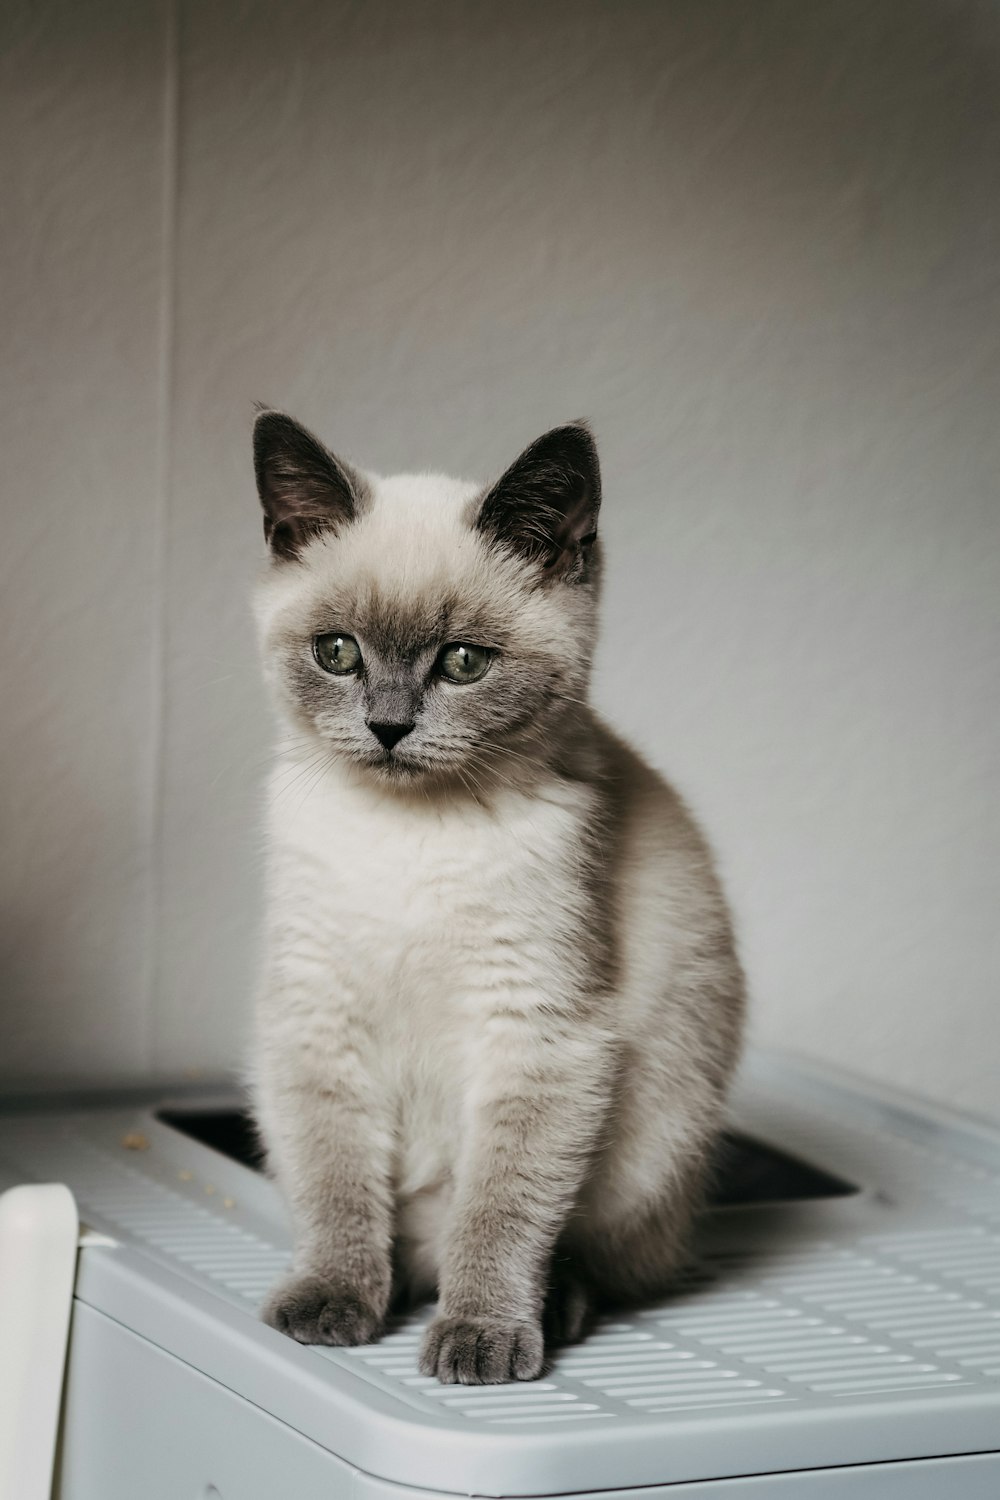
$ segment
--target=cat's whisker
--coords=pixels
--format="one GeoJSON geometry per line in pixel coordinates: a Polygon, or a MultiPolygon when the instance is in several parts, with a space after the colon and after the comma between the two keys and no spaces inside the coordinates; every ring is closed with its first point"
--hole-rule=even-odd
{"type": "Polygon", "coordinates": [[[316,781],[328,766],[328,757],[323,752],[306,761],[304,765],[297,765],[293,768],[295,773],[291,778],[275,788],[275,795],[278,800],[286,797],[304,780],[310,777],[313,772],[317,772],[316,781]]]}
{"type": "Polygon", "coordinates": [[[281,767],[285,751],[295,746],[300,747],[307,745],[316,746],[316,736],[303,736],[297,742],[281,741],[280,745],[263,752],[255,751],[252,756],[245,756],[223,766],[217,771],[210,784],[211,788],[215,788],[223,777],[232,775],[236,766],[242,774],[248,774],[266,768],[276,771],[281,767]]]}

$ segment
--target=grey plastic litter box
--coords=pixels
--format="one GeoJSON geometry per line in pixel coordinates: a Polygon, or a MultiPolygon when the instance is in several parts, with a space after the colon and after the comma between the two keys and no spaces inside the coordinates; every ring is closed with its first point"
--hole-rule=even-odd
{"type": "Polygon", "coordinates": [[[983,1500],[1000,1498],[1000,1131],[782,1058],[757,1054],[748,1059],[732,1104],[733,1143],[719,1207],[706,1217],[699,1264],[670,1300],[602,1323],[586,1342],[561,1352],[539,1382],[498,1387],[446,1387],[418,1375],[415,1356],[425,1313],[395,1326],[379,1344],[345,1351],[301,1347],[258,1323],[255,1308],[290,1255],[285,1214],[272,1184],[247,1164],[236,1099],[198,1089],[8,1101],[0,1125],[0,1189],[28,1180],[68,1183],[86,1223],[115,1242],[80,1249],[56,1485],[61,1500],[416,1500],[418,1496],[662,1495],[665,1500],[838,1500],[842,1497],[983,1500]]]}

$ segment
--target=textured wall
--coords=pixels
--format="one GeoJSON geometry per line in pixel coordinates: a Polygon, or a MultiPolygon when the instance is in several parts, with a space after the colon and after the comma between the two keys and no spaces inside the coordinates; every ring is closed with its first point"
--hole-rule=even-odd
{"type": "Polygon", "coordinates": [[[0,1070],[143,1068],[149,1062],[149,988],[158,934],[155,906],[155,782],[159,735],[159,530],[163,497],[164,416],[162,303],[166,281],[163,199],[165,47],[163,17],[121,0],[93,4],[50,0],[41,4],[0,6],[0,326],[3,332],[0,402],[3,527],[0,549],[0,966],[0,1070]]]}
{"type": "Polygon", "coordinates": [[[4,321],[5,649],[0,658],[5,1073],[166,1069],[231,1063],[244,1036],[258,913],[257,792],[268,740],[245,596],[261,550],[246,442],[252,399],[287,406],[363,465],[491,474],[549,424],[583,413],[595,422],[605,464],[609,583],[597,684],[600,703],[684,789],[713,834],[739,915],[761,1037],[998,1114],[995,1080],[1000,1054],[997,763],[1000,222],[1000,25],[994,5],[938,0],[620,0],[447,0],[129,5],[112,0],[5,6],[5,230],[4,321]]]}

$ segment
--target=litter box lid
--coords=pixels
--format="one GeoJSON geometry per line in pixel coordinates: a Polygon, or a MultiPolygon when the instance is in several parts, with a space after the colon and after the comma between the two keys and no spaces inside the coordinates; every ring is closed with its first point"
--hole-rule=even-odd
{"type": "Polygon", "coordinates": [[[7,1101],[0,1123],[0,1181],[59,1180],[71,1186],[83,1220],[117,1242],[81,1250],[76,1297],[182,1359],[371,1476],[440,1492],[511,1497],[624,1488],[996,1450],[1000,1431],[1000,1131],[776,1055],[750,1055],[731,1107],[735,1129],[843,1181],[833,1195],[720,1209],[706,1217],[699,1263],[670,1300],[604,1321],[584,1343],[560,1352],[539,1382],[498,1387],[447,1387],[419,1375],[415,1358],[426,1313],[396,1324],[379,1343],[354,1350],[303,1348],[259,1323],[255,1309],[289,1260],[290,1241],[281,1202],[268,1180],[177,1127],[186,1110],[209,1116],[236,1098],[189,1090],[168,1102],[167,1091],[134,1091],[128,1096],[7,1101]]]}

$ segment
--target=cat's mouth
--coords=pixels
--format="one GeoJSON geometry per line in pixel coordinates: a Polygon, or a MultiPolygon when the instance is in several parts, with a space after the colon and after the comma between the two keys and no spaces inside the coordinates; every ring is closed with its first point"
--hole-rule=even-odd
{"type": "Polygon", "coordinates": [[[367,768],[373,771],[382,779],[393,781],[411,780],[429,769],[425,763],[402,754],[393,748],[369,755],[364,762],[367,768]]]}
{"type": "Polygon", "coordinates": [[[405,787],[420,781],[434,782],[442,779],[449,782],[456,774],[461,781],[461,772],[456,770],[454,763],[421,755],[401,753],[399,749],[394,748],[385,751],[371,752],[360,760],[366,772],[375,781],[383,786],[405,787]]]}

